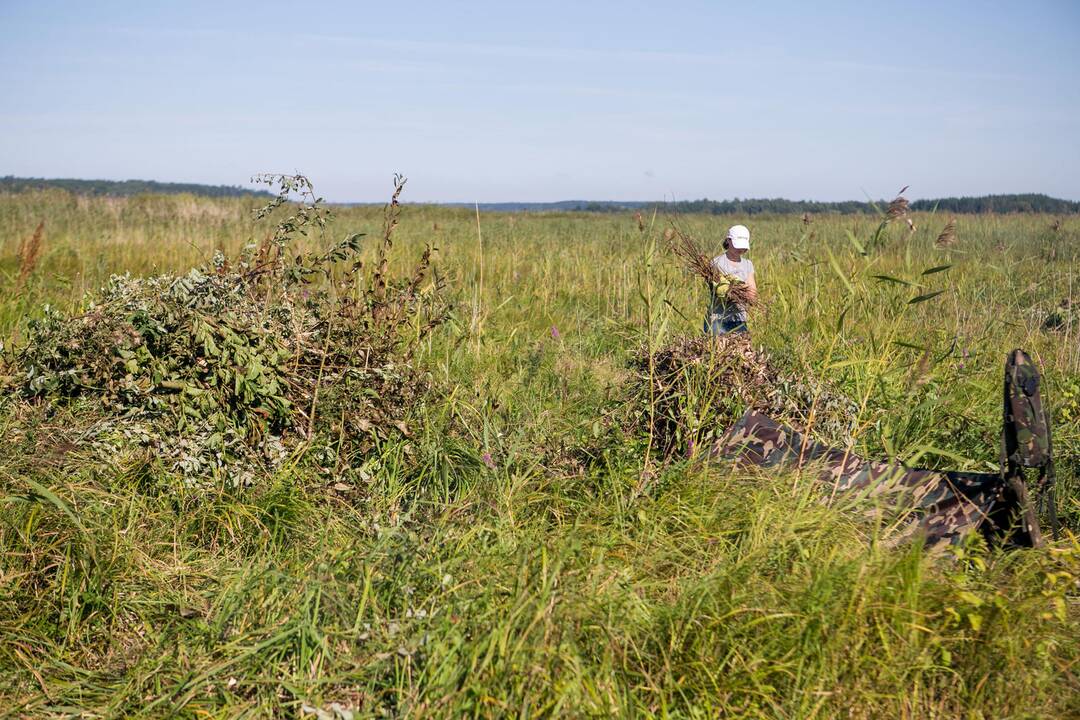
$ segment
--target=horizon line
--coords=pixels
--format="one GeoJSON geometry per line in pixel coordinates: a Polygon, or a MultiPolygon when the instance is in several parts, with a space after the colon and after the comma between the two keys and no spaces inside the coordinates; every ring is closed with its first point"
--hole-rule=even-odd
{"type": "MultiPolygon", "coordinates": [[[[552,200],[414,200],[406,202],[416,205],[434,205],[459,207],[513,205],[562,205],[566,204],[637,205],[659,204],[664,205],[695,202],[712,202],[716,203],[766,201],[780,201],[796,203],[837,204],[849,203],[870,204],[891,201],[889,197],[872,198],[866,194],[863,199],[849,198],[838,200],[826,200],[803,197],[797,199],[783,196],[735,196],[728,198],[711,198],[706,195],[685,199],[631,199],[610,200],[575,198],[552,200]]],[[[9,180],[25,182],[34,182],[127,183],[144,183],[162,185],[184,185],[220,188],[238,189],[256,196],[263,194],[275,195],[274,191],[258,189],[250,184],[233,184],[180,180],[159,180],[140,178],[113,179],[109,178],[39,177],[6,174],[0,176],[0,181],[9,180]]],[[[951,199],[975,199],[1014,196],[1042,196],[1052,200],[1080,204],[1080,199],[1056,196],[1042,191],[1026,191],[1022,192],[997,192],[978,194],[955,194],[928,196],[921,196],[899,193],[893,197],[903,196],[912,202],[951,199]]],[[[387,201],[383,200],[324,200],[328,205],[382,205],[387,201]]]]}

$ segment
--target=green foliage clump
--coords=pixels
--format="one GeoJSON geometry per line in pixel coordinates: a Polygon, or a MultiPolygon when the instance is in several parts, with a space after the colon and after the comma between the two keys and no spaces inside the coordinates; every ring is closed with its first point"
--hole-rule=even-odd
{"type": "MultiPolygon", "coordinates": [[[[14,390],[22,399],[52,402],[86,401],[111,421],[96,428],[98,437],[141,435],[150,448],[187,476],[202,477],[212,469],[225,471],[237,460],[273,466],[272,449],[279,449],[282,435],[295,427],[297,378],[288,376],[295,346],[289,340],[291,328],[299,318],[291,296],[282,295],[267,311],[237,272],[217,275],[194,270],[186,275],[136,279],[117,275],[89,301],[86,313],[71,318],[48,308],[43,317],[29,322],[25,342],[14,351],[14,390]]],[[[251,479],[252,468],[247,468],[233,478],[251,479]]]]}
{"type": "MultiPolygon", "coordinates": [[[[286,257],[289,237],[327,220],[315,201],[281,222],[272,242],[247,249],[233,266],[219,252],[209,267],[195,269],[184,275],[143,278],[116,276],[86,300],[84,312],[68,316],[47,307],[43,317],[29,321],[23,341],[10,352],[9,388],[23,401],[90,405],[101,419],[89,434],[111,453],[137,440],[192,484],[220,475],[230,484],[250,484],[258,475],[273,472],[296,447],[318,450],[322,460],[333,458],[335,473],[349,469],[351,456],[365,451],[379,434],[406,432],[406,413],[425,392],[427,381],[410,363],[410,347],[446,317],[446,306],[437,298],[438,282],[421,292],[430,265],[430,249],[408,278],[388,278],[384,261],[369,278],[361,276],[359,261],[335,275],[335,266],[355,259],[362,235],[351,235],[328,252],[286,257]],[[310,281],[320,276],[329,280],[315,287],[310,281]]],[[[263,215],[281,206],[295,185],[290,185],[263,215]]],[[[389,246],[393,221],[389,217],[383,244],[389,246]]]]}

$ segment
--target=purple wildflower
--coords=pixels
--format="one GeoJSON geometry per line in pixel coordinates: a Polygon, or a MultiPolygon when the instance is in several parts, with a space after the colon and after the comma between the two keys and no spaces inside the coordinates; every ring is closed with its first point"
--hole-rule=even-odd
{"type": "Polygon", "coordinates": [[[551,337],[556,340],[560,339],[560,334],[558,329],[554,324],[551,328],[551,337]]]}
{"type": "Polygon", "coordinates": [[[496,465],[492,458],[490,452],[485,452],[482,456],[482,460],[487,467],[491,469],[495,469],[496,465]]]}

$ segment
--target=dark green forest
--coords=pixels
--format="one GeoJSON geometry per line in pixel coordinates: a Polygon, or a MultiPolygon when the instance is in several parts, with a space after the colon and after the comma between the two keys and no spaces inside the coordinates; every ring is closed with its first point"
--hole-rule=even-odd
{"type": "Polygon", "coordinates": [[[78,195],[105,196],[132,196],[142,194],[191,194],[200,196],[215,197],[270,196],[269,192],[251,190],[237,186],[209,185],[194,183],[179,183],[159,182],[151,180],[127,180],[121,181],[105,180],[24,178],[12,176],[0,177],[0,192],[17,192],[29,190],[52,189],[62,189],[78,195]]]}

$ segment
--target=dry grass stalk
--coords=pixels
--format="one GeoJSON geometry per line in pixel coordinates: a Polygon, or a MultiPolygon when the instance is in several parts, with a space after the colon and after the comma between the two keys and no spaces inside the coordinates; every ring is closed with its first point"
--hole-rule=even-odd
{"type": "Polygon", "coordinates": [[[950,217],[944,228],[935,240],[936,247],[950,247],[956,243],[956,221],[955,217],[950,217]]]}
{"type": "Polygon", "coordinates": [[[404,176],[395,173],[394,180],[394,190],[389,203],[384,208],[383,241],[379,247],[375,272],[372,281],[376,299],[381,302],[386,296],[386,279],[388,271],[388,254],[393,245],[393,233],[398,224],[401,210],[399,198],[407,181],[404,176]]]}
{"type": "Polygon", "coordinates": [[[909,242],[916,232],[917,228],[915,224],[911,218],[905,218],[905,221],[908,227],[908,229],[903,239],[904,242],[909,242]]]}
{"type": "Polygon", "coordinates": [[[266,233],[258,248],[255,259],[255,267],[262,268],[270,261],[270,253],[273,247],[272,238],[272,234],[266,233]]]}
{"type": "Polygon", "coordinates": [[[925,350],[920,356],[918,360],[910,369],[907,380],[907,386],[909,390],[913,388],[925,386],[931,380],[932,362],[932,357],[929,350],[925,350]]]}
{"type": "Polygon", "coordinates": [[[21,289],[40,261],[43,247],[43,235],[44,221],[40,221],[32,236],[21,241],[18,253],[19,273],[15,289],[21,289]]]}
{"type": "Polygon", "coordinates": [[[714,265],[711,258],[704,253],[696,241],[677,227],[673,227],[664,233],[664,237],[672,252],[688,272],[696,275],[717,286],[717,294],[724,294],[729,300],[745,307],[754,304],[749,286],[740,279],[722,271],[714,265]]]}

